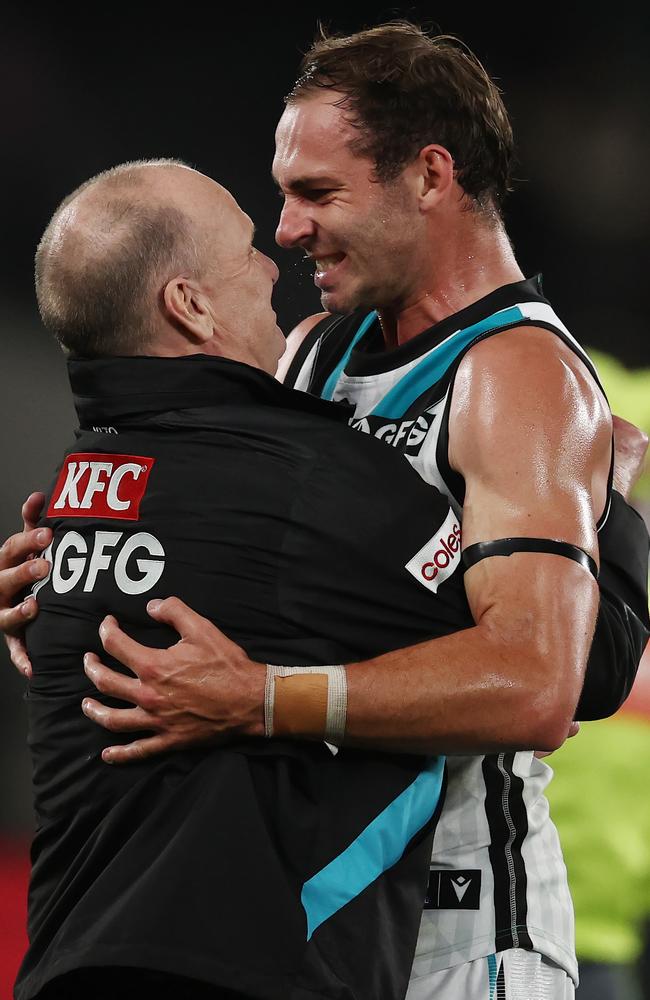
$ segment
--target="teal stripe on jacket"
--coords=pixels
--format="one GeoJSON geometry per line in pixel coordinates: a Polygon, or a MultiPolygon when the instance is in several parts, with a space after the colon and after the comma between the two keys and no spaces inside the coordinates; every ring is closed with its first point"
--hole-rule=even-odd
{"type": "Polygon", "coordinates": [[[445,757],[435,757],[410,785],[379,814],[346,849],[304,884],[300,898],[307,917],[307,941],[318,927],[359,894],[401,858],[408,844],[433,816],[441,794],[445,757]]]}

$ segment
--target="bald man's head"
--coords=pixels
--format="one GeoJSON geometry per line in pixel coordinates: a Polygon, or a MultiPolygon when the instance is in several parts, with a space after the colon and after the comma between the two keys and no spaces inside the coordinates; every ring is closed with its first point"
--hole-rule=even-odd
{"type": "Polygon", "coordinates": [[[104,172],[84,183],[63,201],[54,214],[37,249],[35,264],[36,294],[43,323],[67,351],[86,357],[144,354],[156,336],[161,307],[160,291],[166,280],[179,271],[199,276],[203,265],[204,252],[199,213],[193,212],[193,193],[206,179],[180,162],[171,160],[151,160],[124,164],[104,172]]]}

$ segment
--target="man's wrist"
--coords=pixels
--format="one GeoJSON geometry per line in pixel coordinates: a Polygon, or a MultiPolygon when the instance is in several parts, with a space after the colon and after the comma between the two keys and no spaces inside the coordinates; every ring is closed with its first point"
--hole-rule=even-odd
{"type": "Polygon", "coordinates": [[[240,724],[231,729],[231,735],[238,733],[243,736],[257,738],[265,736],[264,717],[264,692],[266,673],[266,665],[247,659],[243,668],[248,679],[248,685],[245,696],[245,705],[241,708],[240,724]]]}
{"type": "Polygon", "coordinates": [[[337,746],[343,743],[347,711],[347,679],[345,667],[341,665],[314,667],[290,667],[267,665],[264,706],[264,730],[267,737],[287,736],[295,738],[322,740],[337,746]]]}

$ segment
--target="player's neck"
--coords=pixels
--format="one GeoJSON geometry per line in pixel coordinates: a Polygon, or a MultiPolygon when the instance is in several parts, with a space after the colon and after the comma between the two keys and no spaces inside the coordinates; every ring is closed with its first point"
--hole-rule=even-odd
{"type": "Polygon", "coordinates": [[[393,308],[382,308],[378,310],[387,349],[392,349],[410,340],[433,325],[474,303],[503,285],[521,280],[524,276],[516,260],[506,233],[502,226],[488,228],[479,226],[453,237],[438,240],[436,245],[444,247],[443,254],[431,257],[427,264],[427,268],[413,292],[406,301],[393,308]]]}

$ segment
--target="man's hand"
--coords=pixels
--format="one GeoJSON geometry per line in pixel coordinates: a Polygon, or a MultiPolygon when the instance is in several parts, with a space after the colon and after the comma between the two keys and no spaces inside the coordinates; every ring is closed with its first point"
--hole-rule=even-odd
{"type": "Polygon", "coordinates": [[[25,625],[35,617],[38,612],[36,601],[32,596],[16,604],[16,600],[22,592],[47,575],[50,566],[47,561],[35,555],[47,547],[52,537],[52,530],[45,528],[35,529],[45,499],[43,493],[33,493],[22,507],[23,531],[9,537],[0,548],[0,631],[4,633],[12,662],[17,669],[29,679],[31,675],[31,666],[23,638],[25,625]]]}
{"type": "MultiPolygon", "coordinates": [[[[575,737],[580,732],[580,722],[573,721],[570,726],[567,735],[567,739],[575,737]]],[[[534,756],[539,759],[543,759],[556,751],[554,750],[536,750],[534,756]]]]}
{"type": "Polygon", "coordinates": [[[200,743],[222,742],[235,735],[260,736],[264,734],[263,706],[266,675],[265,665],[251,661],[242,650],[209,621],[194,612],[176,597],[161,601],[151,601],[147,609],[152,618],[170,626],[180,634],[180,641],[168,649],[158,650],[141,645],[124,633],[113,616],[106,617],[100,628],[100,637],[106,652],[131,669],[136,676],[129,677],[108,668],[92,653],[85,654],[84,663],[86,674],[101,693],[132,703],[136,708],[111,709],[92,698],[83,699],[82,708],[86,716],[107,729],[116,732],[153,731],[154,735],[127,744],[108,747],[101,755],[106,763],[124,763],[200,743]]]}
{"type": "Polygon", "coordinates": [[[628,501],[632,489],[637,481],[643,470],[645,458],[648,448],[648,436],[633,424],[614,414],[613,419],[613,427],[615,451],[613,486],[628,501]]]}

